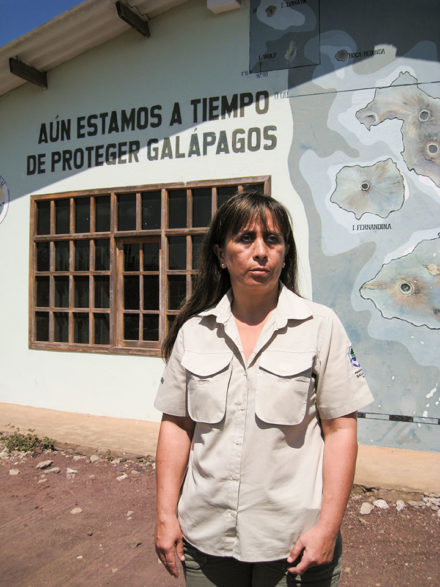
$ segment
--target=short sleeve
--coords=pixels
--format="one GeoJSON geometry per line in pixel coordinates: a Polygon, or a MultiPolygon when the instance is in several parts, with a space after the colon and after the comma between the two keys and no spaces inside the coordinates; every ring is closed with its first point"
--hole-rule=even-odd
{"type": "Polygon", "coordinates": [[[341,417],[358,410],[373,401],[373,397],[366,381],[363,370],[357,359],[344,327],[334,312],[330,309],[326,325],[322,328],[318,352],[316,398],[317,407],[321,418],[326,419],[341,417]]]}
{"type": "Polygon", "coordinates": [[[163,373],[154,403],[154,407],[161,412],[176,416],[187,416],[186,383],[186,371],[182,365],[183,349],[184,349],[183,338],[183,330],[180,329],[173,347],[171,355],[163,373]]]}

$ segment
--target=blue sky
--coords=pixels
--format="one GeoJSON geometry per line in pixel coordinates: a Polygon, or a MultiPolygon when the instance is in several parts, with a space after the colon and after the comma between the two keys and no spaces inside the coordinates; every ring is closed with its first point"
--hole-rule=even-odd
{"type": "Polygon", "coordinates": [[[4,45],[34,29],[85,0],[0,0],[0,46],[4,45]]]}

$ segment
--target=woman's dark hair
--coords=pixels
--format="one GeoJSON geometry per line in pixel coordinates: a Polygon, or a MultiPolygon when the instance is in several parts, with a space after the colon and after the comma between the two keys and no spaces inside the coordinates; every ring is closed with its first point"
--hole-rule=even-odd
{"type": "Polygon", "coordinates": [[[220,268],[220,264],[215,251],[215,245],[222,247],[228,235],[235,235],[244,227],[257,219],[267,231],[267,213],[271,215],[274,223],[282,234],[288,251],[281,274],[279,279],[291,290],[297,294],[297,255],[289,213],[283,205],[276,200],[259,192],[252,191],[235,195],[219,207],[211,223],[209,230],[204,239],[199,259],[199,269],[191,297],[184,304],[173,322],[162,346],[162,353],[165,359],[169,358],[178,332],[181,327],[189,318],[206,309],[215,305],[230,288],[229,271],[220,268]]]}

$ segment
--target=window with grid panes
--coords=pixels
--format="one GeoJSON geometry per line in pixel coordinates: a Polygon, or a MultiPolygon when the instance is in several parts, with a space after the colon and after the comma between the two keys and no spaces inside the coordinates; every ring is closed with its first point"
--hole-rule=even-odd
{"type": "Polygon", "coordinates": [[[270,194],[270,181],[267,176],[241,179],[91,191],[33,196],[31,200],[31,276],[30,299],[30,348],[158,355],[170,323],[191,291],[201,244],[216,208],[237,192],[251,187],[270,194]]]}

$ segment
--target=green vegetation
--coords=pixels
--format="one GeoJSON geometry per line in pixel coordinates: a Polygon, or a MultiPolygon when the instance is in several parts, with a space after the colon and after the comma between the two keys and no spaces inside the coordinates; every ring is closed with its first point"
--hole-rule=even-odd
{"type": "Polygon", "coordinates": [[[19,428],[12,427],[13,431],[9,433],[7,432],[0,432],[0,440],[9,452],[16,451],[25,452],[38,450],[55,450],[55,440],[47,437],[40,438],[35,434],[35,430],[29,428],[27,433],[20,432],[19,428]]]}
{"type": "Polygon", "coordinates": [[[103,456],[104,459],[108,461],[112,461],[113,457],[111,452],[110,449],[107,449],[103,456]]]}

